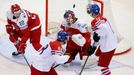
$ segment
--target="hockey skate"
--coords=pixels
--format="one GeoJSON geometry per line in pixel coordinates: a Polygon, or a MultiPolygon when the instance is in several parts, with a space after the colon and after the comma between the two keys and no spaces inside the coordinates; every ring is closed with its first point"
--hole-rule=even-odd
{"type": "Polygon", "coordinates": [[[14,52],[13,51],[12,56],[17,56],[23,54],[18,52],[14,52]]]}

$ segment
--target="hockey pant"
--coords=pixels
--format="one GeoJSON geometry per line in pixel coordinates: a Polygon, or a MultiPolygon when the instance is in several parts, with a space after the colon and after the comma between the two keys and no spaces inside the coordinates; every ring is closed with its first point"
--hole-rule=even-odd
{"type": "Polygon", "coordinates": [[[99,57],[98,66],[104,67],[108,67],[112,58],[114,55],[115,49],[109,52],[101,52],[100,48],[97,49],[99,50],[97,50],[95,55],[99,57]]]}
{"type": "Polygon", "coordinates": [[[75,59],[75,56],[79,53],[81,61],[83,56],[87,56],[87,52],[89,45],[89,43],[87,43],[82,47],[76,48],[72,48],[69,46],[66,47],[67,50],[65,54],[70,55],[70,57],[68,61],[69,62],[70,62],[75,59]]]}
{"type": "Polygon", "coordinates": [[[42,46],[40,43],[41,33],[41,27],[37,29],[30,32],[30,42],[36,51],[40,50],[42,46]]]}

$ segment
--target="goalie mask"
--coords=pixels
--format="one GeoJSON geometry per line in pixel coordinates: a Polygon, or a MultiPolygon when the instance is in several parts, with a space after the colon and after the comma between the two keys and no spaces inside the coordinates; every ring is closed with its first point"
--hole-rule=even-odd
{"type": "Polygon", "coordinates": [[[21,13],[21,9],[19,5],[17,4],[13,4],[15,5],[11,5],[11,11],[16,18],[18,18],[19,17],[21,13]]]}
{"type": "Polygon", "coordinates": [[[64,18],[68,24],[69,23],[72,24],[76,18],[74,12],[70,10],[67,10],[64,14],[64,18]]]}

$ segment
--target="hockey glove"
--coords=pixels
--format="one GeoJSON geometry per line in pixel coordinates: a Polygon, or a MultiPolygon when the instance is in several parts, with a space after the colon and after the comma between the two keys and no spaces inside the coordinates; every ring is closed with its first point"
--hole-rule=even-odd
{"type": "Polygon", "coordinates": [[[96,43],[97,42],[100,40],[100,36],[98,36],[98,35],[95,31],[93,35],[93,39],[96,43]]]}
{"type": "Polygon", "coordinates": [[[87,53],[88,53],[88,56],[90,56],[95,52],[96,48],[95,46],[90,46],[87,53]]]}
{"type": "Polygon", "coordinates": [[[25,43],[21,43],[19,47],[19,53],[25,53],[26,44],[25,43]]]}
{"type": "Polygon", "coordinates": [[[9,34],[13,33],[13,26],[11,25],[6,25],[6,32],[9,34]]]}

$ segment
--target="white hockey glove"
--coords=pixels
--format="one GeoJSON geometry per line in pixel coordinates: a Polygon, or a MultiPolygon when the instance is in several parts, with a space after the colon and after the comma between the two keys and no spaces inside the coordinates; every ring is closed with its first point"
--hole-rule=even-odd
{"type": "Polygon", "coordinates": [[[75,34],[73,35],[72,36],[72,41],[78,45],[82,47],[83,47],[86,42],[86,39],[80,34],[75,34]]]}

